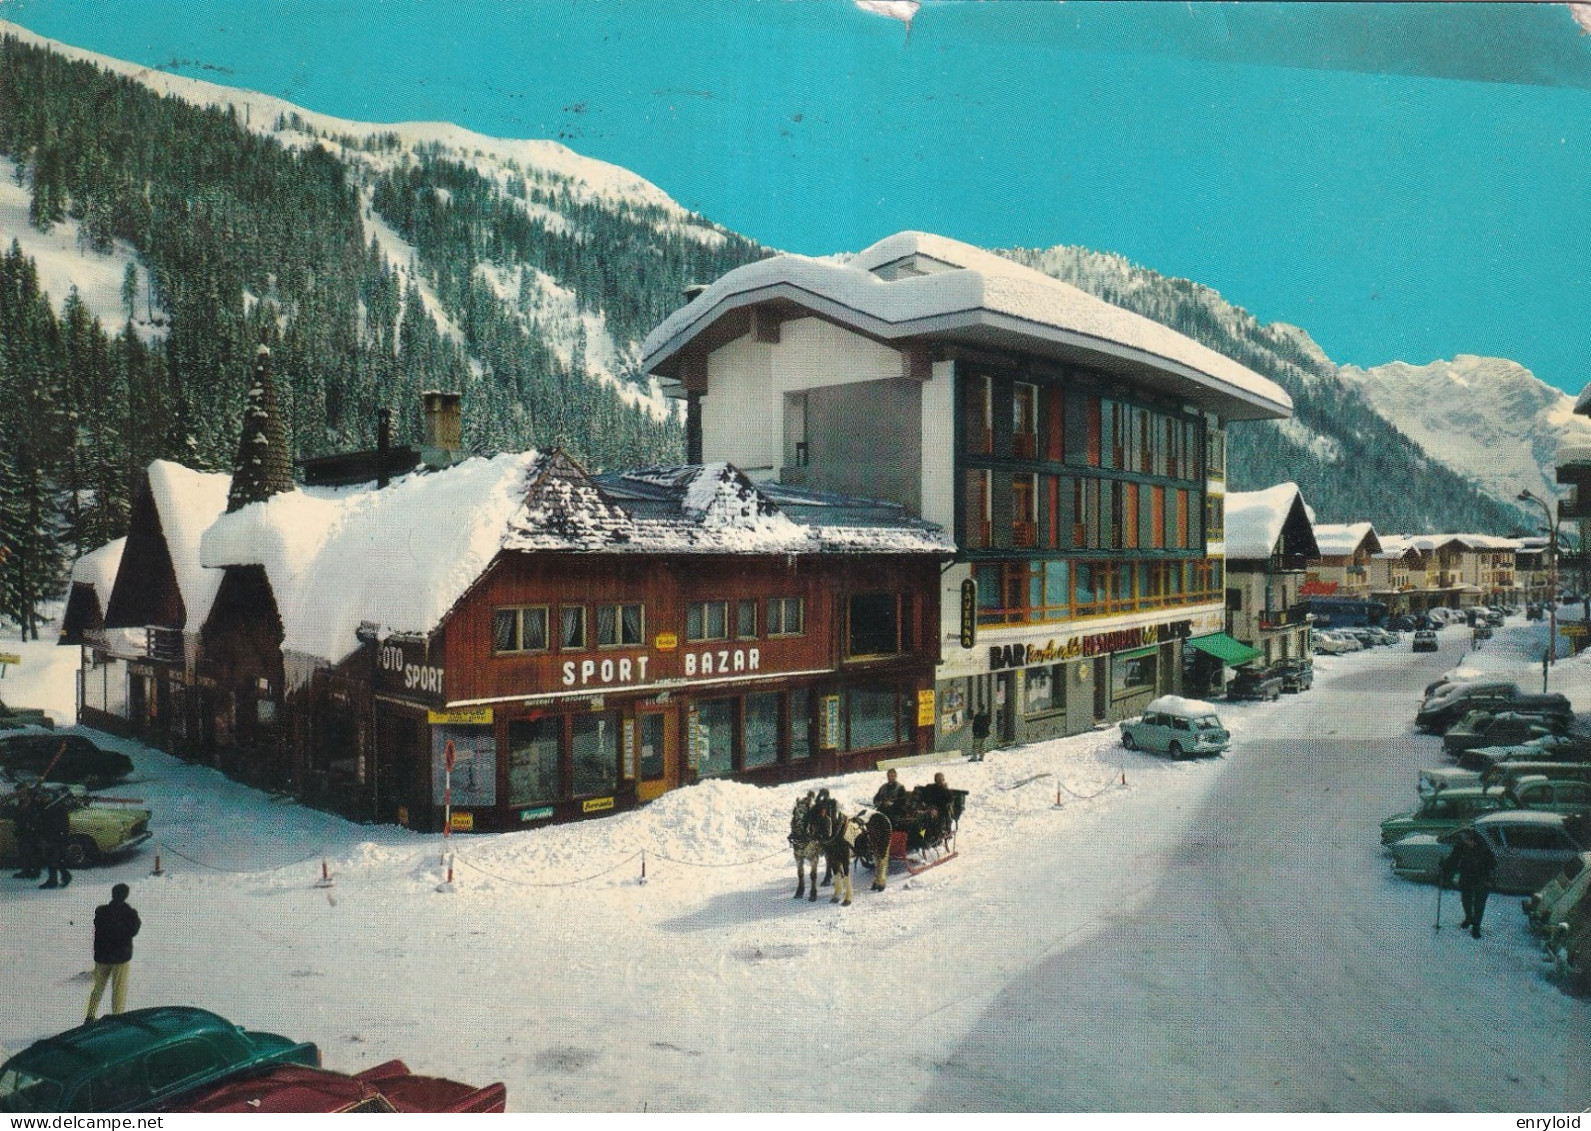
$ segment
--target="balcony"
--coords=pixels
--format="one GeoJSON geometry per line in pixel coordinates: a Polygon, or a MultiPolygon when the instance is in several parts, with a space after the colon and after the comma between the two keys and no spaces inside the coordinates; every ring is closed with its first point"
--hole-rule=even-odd
{"type": "Polygon", "coordinates": [[[185,654],[183,634],[181,630],[152,626],[148,626],[145,630],[146,637],[145,650],[149,659],[163,663],[180,664],[184,662],[185,654]]]}
{"type": "Polygon", "coordinates": [[[1287,609],[1262,611],[1256,614],[1259,626],[1262,631],[1284,629],[1307,624],[1308,613],[1305,606],[1298,605],[1287,609]]]}

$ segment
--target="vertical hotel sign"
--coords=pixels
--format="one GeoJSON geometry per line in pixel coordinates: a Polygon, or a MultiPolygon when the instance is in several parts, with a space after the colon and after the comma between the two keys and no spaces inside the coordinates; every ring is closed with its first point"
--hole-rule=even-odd
{"type": "Polygon", "coordinates": [[[970,577],[962,581],[960,589],[960,628],[959,643],[962,648],[970,649],[976,646],[977,596],[977,582],[970,577]]]}

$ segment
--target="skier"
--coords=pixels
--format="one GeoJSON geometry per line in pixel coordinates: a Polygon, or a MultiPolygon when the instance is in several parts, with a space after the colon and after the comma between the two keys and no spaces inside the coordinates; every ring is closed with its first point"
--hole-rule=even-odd
{"type": "Polygon", "coordinates": [[[46,882],[40,885],[40,889],[54,889],[67,886],[71,881],[71,872],[67,869],[65,856],[70,834],[70,791],[62,789],[41,803],[38,818],[38,828],[48,875],[46,882]]]}
{"type": "Polygon", "coordinates": [[[41,800],[34,785],[24,782],[16,791],[17,811],[15,826],[20,868],[12,877],[19,879],[37,879],[41,873],[41,859],[39,825],[39,807],[41,800]]]}
{"type": "Polygon", "coordinates": [[[1453,849],[1442,866],[1442,882],[1455,883],[1461,895],[1464,918],[1460,925],[1461,929],[1469,927],[1473,938],[1480,938],[1482,920],[1496,863],[1494,855],[1480,835],[1470,828],[1464,828],[1457,833],[1453,849]]]}

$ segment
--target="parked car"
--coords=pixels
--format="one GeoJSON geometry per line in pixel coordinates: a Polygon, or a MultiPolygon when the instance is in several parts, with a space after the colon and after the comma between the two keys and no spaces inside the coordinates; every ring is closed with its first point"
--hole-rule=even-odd
{"type": "Polygon", "coordinates": [[[1278,700],[1283,691],[1283,678],[1279,671],[1246,666],[1237,668],[1231,681],[1227,684],[1226,697],[1231,700],[1278,700]]]}
{"type": "Polygon", "coordinates": [[[1535,893],[1521,902],[1532,930],[1543,933],[1553,924],[1564,921],[1571,910],[1591,885],[1591,851],[1570,859],[1557,874],[1535,893]]]}
{"type": "MultiPolygon", "coordinates": [[[[60,803],[69,806],[68,828],[69,836],[65,852],[65,862],[69,868],[79,868],[133,848],[150,838],[151,810],[132,804],[110,804],[98,802],[90,796],[71,791],[66,787],[54,787],[56,793],[65,795],[60,803]]],[[[0,794],[0,865],[12,865],[20,862],[16,833],[18,802],[14,792],[0,794]]]]}
{"type": "Polygon", "coordinates": [[[112,1113],[155,1110],[197,1090],[250,1071],[282,1064],[320,1065],[318,1047],[273,1034],[246,1030],[208,1011],[189,1007],[164,1006],[115,1014],[38,1041],[0,1065],[0,1113],[83,1112],[112,1113]]]}
{"type": "Polygon", "coordinates": [[[298,1065],[279,1065],[260,1073],[225,1081],[188,1095],[161,1110],[190,1113],[472,1113],[504,1112],[506,1105],[506,1086],[499,1082],[480,1088],[442,1078],[413,1075],[402,1060],[393,1060],[353,1075],[298,1065]]]}
{"type": "Polygon", "coordinates": [[[1313,664],[1309,659],[1290,658],[1282,662],[1280,669],[1283,691],[1289,693],[1301,692],[1311,688],[1313,680],[1313,664]]]}
{"type": "Polygon", "coordinates": [[[1443,734],[1443,747],[1447,756],[1458,759],[1465,750],[1487,746],[1516,745],[1566,729],[1567,723],[1561,716],[1504,711],[1477,710],[1470,712],[1443,734]]]}
{"type": "Polygon", "coordinates": [[[1422,799],[1447,789],[1458,787],[1478,787],[1485,784],[1481,772],[1451,767],[1422,769],[1418,776],[1416,788],[1418,794],[1422,799]]]}
{"type": "Polygon", "coordinates": [[[1496,712],[1503,711],[1548,716],[1561,720],[1561,729],[1567,729],[1574,716],[1573,709],[1567,698],[1557,693],[1542,695],[1521,693],[1517,685],[1511,682],[1473,681],[1442,688],[1426,699],[1417,713],[1415,723],[1421,730],[1442,733],[1471,711],[1482,710],[1496,712]]]}
{"type": "Polygon", "coordinates": [[[1478,786],[1456,786],[1427,795],[1416,809],[1387,818],[1381,822],[1381,843],[1386,846],[1415,833],[1439,834],[1449,832],[1470,823],[1483,814],[1512,807],[1510,801],[1500,789],[1488,790],[1478,786]]]}
{"type": "Polygon", "coordinates": [[[1473,640],[1478,641],[1488,640],[1492,638],[1494,634],[1494,630],[1489,623],[1483,621],[1475,625],[1472,630],[1472,636],[1473,640]]]}
{"type": "Polygon", "coordinates": [[[1488,626],[1493,628],[1498,627],[1502,627],[1505,623],[1505,614],[1500,610],[1492,610],[1487,612],[1485,619],[1488,626]]]}
{"type": "Polygon", "coordinates": [[[54,720],[46,711],[36,708],[12,708],[0,700],[0,729],[15,729],[32,726],[54,728],[54,720]]]}
{"type": "Polygon", "coordinates": [[[1120,724],[1122,745],[1130,750],[1137,749],[1169,754],[1173,758],[1202,754],[1220,754],[1230,747],[1230,733],[1222,726],[1213,706],[1206,702],[1174,696],[1162,696],[1151,701],[1141,716],[1124,720],[1120,724]]]}
{"type": "Polygon", "coordinates": [[[1476,747],[1462,752],[1457,759],[1462,768],[1484,771],[1504,763],[1524,761],[1561,762],[1591,761],[1591,748],[1584,744],[1582,735],[1574,731],[1566,733],[1551,733],[1516,744],[1476,747]]]}
{"type": "Polygon", "coordinates": [[[1420,627],[1414,616],[1404,614],[1393,618],[1387,623],[1390,629],[1401,632],[1411,632],[1420,627]]]}
{"type": "Polygon", "coordinates": [[[1583,781],[1552,779],[1540,774],[1519,776],[1504,787],[1505,792],[1518,807],[1564,813],[1591,813],[1591,785],[1583,781]]]}
{"type": "MultiPolygon", "coordinates": [[[[1572,858],[1591,849],[1591,837],[1580,818],[1562,814],[1529,810],[1509,810],[1482,814],[1471,826],[1482,836],[1498,861],[1493,880],[1494,890],[1524,894],[1538,890],[1572,858]]],[[[1452,847],[1445,836],[1417,832],[1390,845],[1393,873],[1411,879],[1434,883],[1452,847]]]]}
{"type": "Polygon", "coordinates": [[[1493,785],[1508,789],[1518,780],[1527,777],[1538,776],[1554,781],[1575,781],[1591,784],[1591,762],[1561,762],[1524,760],[1499,762],[1480,772],[1480,785],[1493,785]]]}
{"type": "Polygon", "coordinates": [[[1411,650],[1415,652],[1434,652],[1439,650],[1439,644],[1437,633],[1431,629],[1420,629],[1415,631],[1412,641],[1411,650]]]}
{"type": "Polygon", "coordinates": [[[52,782],[74,783],[96,788],[119,781],[132,773],[133,764],[127,756],[118,752],[101,749],[86,737],[76,733],[44,734],[29,733],[0,737],[0,770],[7,771],[9,776],[37,778],[49,769],[48,780],[52,782]]]}

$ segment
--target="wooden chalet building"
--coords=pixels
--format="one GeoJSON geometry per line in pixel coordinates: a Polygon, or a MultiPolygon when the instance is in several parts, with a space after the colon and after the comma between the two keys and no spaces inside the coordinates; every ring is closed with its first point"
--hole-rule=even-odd
{"type": "Polygon", "coordinates": [[[944,535],[895,506],[790,489],[759,488],[728,464],[647,470],[594,478],[557,452],[470,460],[445,470],[408,475],[379,490],[279,492],[223,516],[203,537],[202,562],[224,577],[203,633],[200,670],[221,689],[212,733],[225,769],[354,817],[435,829],[449,788],[455,829],[521,828],[629,808],[683,784],[716,776],[767,783],[870,767],[879,760],[933,749],[931,698],[938,652],[938,573],[953,548],[944,535]]]}

